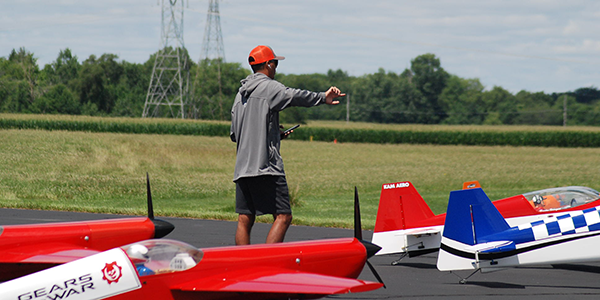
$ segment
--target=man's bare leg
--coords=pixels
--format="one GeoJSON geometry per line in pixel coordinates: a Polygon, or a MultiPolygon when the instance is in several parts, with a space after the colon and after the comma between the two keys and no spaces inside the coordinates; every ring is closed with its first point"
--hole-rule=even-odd
{"type": "Polygon", "coordinates": [[[268,234],[266,241],[267,244],[274,243],[278,243],[283,242],[286,233],[292,221],[292,214],[274,214],[274,222],[268,234]]]}
{"type": "Polygon", "coordinates": [[[250,236],[252,227],[255,221],[255,215],[239,214],[238,219],[238,224],[235,237],[235,241],[236,245],[246,245],[250,244],[250,236]]]}

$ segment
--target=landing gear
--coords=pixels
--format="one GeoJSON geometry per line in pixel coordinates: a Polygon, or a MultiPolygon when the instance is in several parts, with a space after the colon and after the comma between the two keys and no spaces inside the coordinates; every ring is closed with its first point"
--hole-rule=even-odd
{"type": "Polygon", "coordinates": [[[460,284],[466,284],[468,279],[481,270],[482,269],[476,269],[476,270],[471,273],[471,274],[464,278],[463,278],[460,276],[451,271],[450,273],[451,273],[460,278],[459,283],[460,284]]]}
{"type": "Polygon", "coordinates": [[[407,253],[402,253],[400,257],[397,259],[391,262],[391,265],[394,266],[399,265],[401,260],[409,254],[407,253]]]}

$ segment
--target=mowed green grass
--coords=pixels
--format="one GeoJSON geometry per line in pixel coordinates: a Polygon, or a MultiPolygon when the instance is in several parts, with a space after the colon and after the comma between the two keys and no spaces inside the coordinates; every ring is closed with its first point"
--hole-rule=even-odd
{"type": "MultiPolygon", "coordinates": [[[[235,156],[235,144],[225,137],[150,135],[24,130],[0,130],[0,207],[80,211],[144,215],[146,210],[145,175],[150,173],[155,214],[165,216],[235,220],[234,206],[235,186],[232,180],[235,156]]],[[[492,200],[539,189],[559,186],[580,185],[600,189],[600,148],[487,147],[471,146],[395,145],[310,142],[287,140],[281,144],[289,186],[294,200],[294,224],[322,226],[352,227],[352,218],[354,187],[358,187],[364,228],[374,228],[381,184],[402,181],[411,181],[435,213],[444,213],[450,191],[460,189],[463,181],[478,180],[492,200]]],[[[270,221],[270,216],[264,216],[259,221],[270,221]]]]}

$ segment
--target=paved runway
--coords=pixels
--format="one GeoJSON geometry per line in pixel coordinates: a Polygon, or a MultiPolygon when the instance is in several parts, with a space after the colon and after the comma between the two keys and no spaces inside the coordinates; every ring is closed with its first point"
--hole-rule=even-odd
{"type": "MultiPolygon", "coordinates": [[[[436,269],[436,253],[420,257],[403,259],[400,265],[391,267],[390,262],[394,260],[395,256],[375,256],[369,260],[376,268],[386,284],[387,288],[365,293],[332,296],[331,299],[545,299],[597,299],[600,295],[600,263],[575,264],[521,268],[474,275],[467,284],[458,284],[459,278],[454,274],[441,272],[436,269]]],[[[176,229],[165,238],[180,240],[200,248],[233,245],[236,222],[173,218],[161,218],[174,224],[176,229]]],[[[112,215],[48,211],[0,209],[0,225],[87,220],[124,217],[112,215]]],[[[293,241],[328,238],[349,237],[353,235],[352,230],[301,226],[291,226],[285,241],[293,241]]],[[[252,240],[256,243],[263,242],[270,227],[270,224],[256,224],[252,234],[252,240]]],[[[359,278],[366,280],[376,280],[366,267],[359,278]]],[[[366,240],[370,240],[373,232],[364,230],[363,235],[366,240]]],[[[462,272],[458,275],[466,276],[469,272],[462,272]]]]}

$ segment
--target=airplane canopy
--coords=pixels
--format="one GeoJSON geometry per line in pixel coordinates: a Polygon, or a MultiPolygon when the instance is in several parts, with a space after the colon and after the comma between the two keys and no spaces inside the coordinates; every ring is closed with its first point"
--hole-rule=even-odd
{"type": "Polygon", "coordinates": [[[578,186],[569,186],[567,187],[561,187],[545,189],[526,193],[522,195],[539,211],[551,211],[567,209],[588,203],[600,199],[600,192],[588,187],[578,186]]]}
{"type": "Polygon", "coordinates": [[[195,266],[202,259],[203,255],[202,251],[188,244],[179,241],[164,239],[155,239],[151,240],[147,240],[131,244],[121,247],[126,253],[134,264],[140,276],[174,272],[187,270],[195,266]]]}

